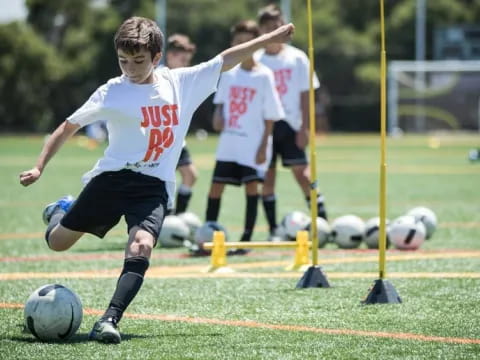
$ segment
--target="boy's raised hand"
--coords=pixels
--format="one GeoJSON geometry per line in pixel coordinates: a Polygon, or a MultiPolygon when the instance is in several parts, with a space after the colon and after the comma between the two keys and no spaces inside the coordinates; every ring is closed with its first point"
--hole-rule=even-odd
{"type": "Polygon", "coordinates": [[[31,169],[23,172],[19,175],[20,181],[20,182],[23,186],[27,186],[30,185],[35,182],[40,178],[41,174],[40,170],[36,167],[35,167],[31,169]]]}
{"type": "Polygon", "coordinates": [[[295,30],[295,26],[291,23],[289,23],[281,26],[268,34],[272,37],[268,40],[273,43],[284,43],[290,41],[293,34],[295,30]]]}

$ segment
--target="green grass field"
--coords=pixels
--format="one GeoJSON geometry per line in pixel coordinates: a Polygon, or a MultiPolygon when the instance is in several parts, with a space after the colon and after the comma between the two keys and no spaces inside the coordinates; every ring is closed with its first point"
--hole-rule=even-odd
{"type": "MultiPolygon", "coordinates": [[[[110,299],[121,267],[126,227],[122,222],[103,240],[88,235],[66,253],[54,253],[44,244],[41,214],[45,205],[68,193],[77,195],[81,188],[80,178],[102,153],[104,148],[86,149],[84,140],[78,137],[69,142],[52,161],[38,183],[25,189],[18,184],[18,173],[33,166],[44,139],[38,137],[0,137],[0,353],[3,359],[334,359],[472,359],[480,357],[480,163],[469,163],[466,156],[470,148],[480,146],[479,135],[409,136],[388,140],[388,218],[393,219],[413,207],[423,205],[435,210],[439,220],[437,232],[416,252],[387,251],[387,276],[402,297],[402,305],[360,305],[378,272],[378,252],[363,247],[358,251],[339,250],[332,243],[320,251],[319,260],[333,288],[294,290],[302,273],[283,270],[294,258],[291,250],[255,250],[246,257],[229,257],[229,264],[237,271],[231,275],[205,274],[209,258],[189,258],[185,249],[155,249],[143,288],[130,306],[120,325],[123,341],[119,346],[87,342],[87,333],[110,299]],[[66,343],[41,343],[23,331],[23,304],[34,289],[47,283],[60,283],[74,290],[82,299],[85,315],[79,332],[66,343]]],[[[326,196],[330,219],[350,213],[367,219],[378,214],[379,140],[376,136],[332,135],[317,140],[318,174],[321,190],[326,196]]],[[[203,141],[191,137],[187,143],[200,173],[190,209],[203,218],[213,165],[216,137],[203,141]]],[[[245,204],[243,189],[230,187],[225,193],[219,220],[228,230],[230,239],[238,241],[242,228],[245,204]]],[[[307,210],[304,200],[289,171],[280,169],[278,181],[278,216],[293,210],[307,210]]],[[[263,209],[259,208],[259,215],[254,240],[265,240],[267,235],[263,209]]]]}

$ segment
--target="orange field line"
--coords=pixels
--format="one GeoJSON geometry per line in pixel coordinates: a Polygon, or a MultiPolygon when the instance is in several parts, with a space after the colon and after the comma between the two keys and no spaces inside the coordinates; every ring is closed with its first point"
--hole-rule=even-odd
{"type": "MultiPolygon", "coordinates": [[[[197,272],[191,272],[193,269],[160,270],[153,268],[147,273],[146,277],[154,279],[186,279],[209,278],[299,278],[300,274],[296,272],[270,273],[237,272],[225,273],[212,273],[200,272],[200,270],[206,270],[205,266],[196,268],[197,272]]],[[[94,279],[117,278],[121,269],[116,270],[103,271],[65,272],[43,272],[45,273],[36,272],[0,273],[0,281],[24,280],[35,279],[94,279]]],[[[480,279],[480,273],[476,272],[388,272],[388,278],[437,278],[446,279],[461,278],[480,279]]],[[[375,272],[327,272],[327,278],[349,279],[354,278],[375,278],[379,274],[375,272]]]]}
{"type": "MultiPolygon", "coordinates": [[[[142,320],[153,320],[199,324],[215,325],[262,329],[286,331],[297,331],[331,335],[338,335],[355,336],[388,338],[398,340],[406,340],[430,342],[450,343],[467,345],[472,344],[480,344],[480,339],[435,336],[411,333],[395,332],[373,331],[346,329],[340,329],[320,328],[308,326],[281,324],[272,324],[253,321],[205,318],[159,314],[144,314],[124,313],[123,317],[142,320]]],[[[0,303],[0,308],[21,309],[24,305],[13,303],[0,303]]],[[[96,309],[84,309],[84,314],[99,316],[104,312],[96,309]]]]}

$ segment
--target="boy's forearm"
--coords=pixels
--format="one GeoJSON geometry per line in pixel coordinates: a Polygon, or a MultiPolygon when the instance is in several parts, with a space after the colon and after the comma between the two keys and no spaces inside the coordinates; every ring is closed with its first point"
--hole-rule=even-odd
{"type": "Polygon", "coordinates": [[[305,91],[301,93],[301,106],[302,122],[301,129],[305,130],[309,129],[309,106],[310,102],[309,95],[309,91],[305,91]]]}
{"type": "Polygon", "coordinates": [[[260,147],[264,147],[266,148],[268,144],[268,139],[271,134],[272,136],[273,128],[273,124],[274,124],[273,120],[265,120],[265,126],[261,142],[260,147]]]}
{"type": "Polygon", "coordinates": [[[216,106],[214,111],[212,124],[215,131],[222,131],[224,126],[223,109],[223,104],[220,104],[216,106]]]}
{"type": "Polygon", "coordinates": [[[69,138],[81,127],[77,125],[69,123],[68,121],[64,121],[50,136],[44,146],[37,160],[35,167],[42,172],[45,167],[49,161],[68,138],[69,138]]]}

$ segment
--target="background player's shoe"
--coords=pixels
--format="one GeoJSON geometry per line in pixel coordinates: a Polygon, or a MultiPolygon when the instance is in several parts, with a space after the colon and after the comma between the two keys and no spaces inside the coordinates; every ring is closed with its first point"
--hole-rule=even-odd
{"type": "Polygon", "coordinates": [[[227,252],[227,256],[235,256],[240,255],[240,256],[244,255],[248,255],[251,251],[251,249],[237,248],[239,249],[231,249],[227,252]]]}
{"type": "Polygon", "coordinates": [[[69,195],[67,195],[52,203],[46,206],[46,207],[43,212],[43,220],[46,225],[48,225],[51,217],[55,210],[60,209],[66,212],[68,211],[74,201],[75,200],[73,196],[69,195]]]}
{"type": "Polygon", "coordinates": [[[119,332],[117,328],[117,318],[110,317],[106,319],[101,319],[95,323],[93,328],[89,334],[87,339],[98,341],[104,343],[112,343],[117,344],[121,342],[121,337],[119,332]]]}
{"type": "Polygon", "coordinates": [[[280,242],[286,240],[286,235],[284,230],[281,226],[277,226],[274,231],[270,232],[269,236],[268,237],[268,241],[273,242],[280,242]]]}
{"type": "Polygon", "coordinates": [[[319,202],[317,205],[317,212],[318,212],[317,216],[322,218],[326,220],[328,220],[325,205],[323,202],[319,202]]]}

